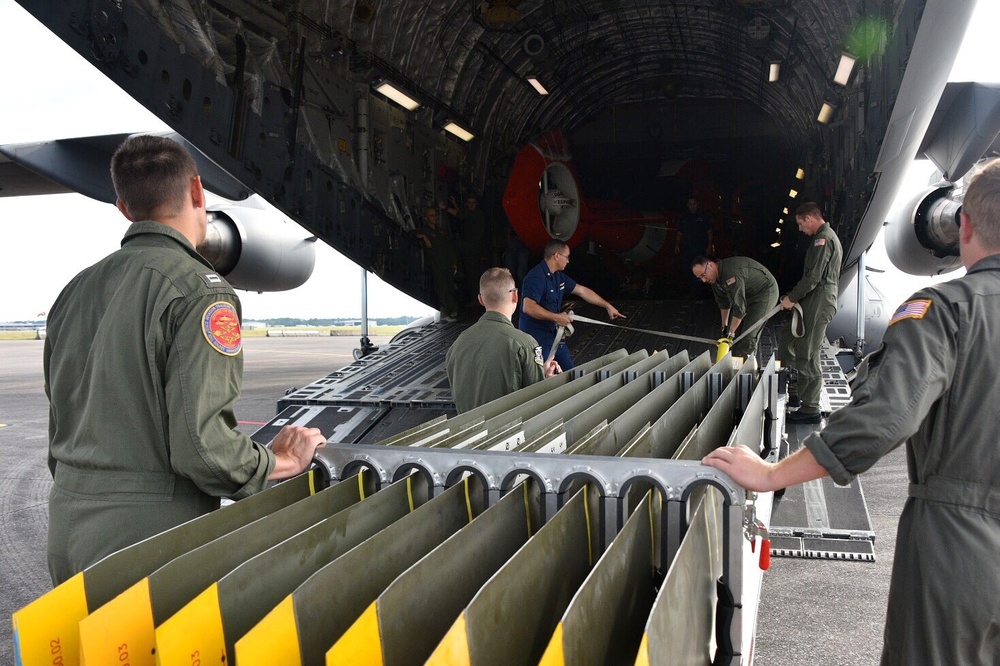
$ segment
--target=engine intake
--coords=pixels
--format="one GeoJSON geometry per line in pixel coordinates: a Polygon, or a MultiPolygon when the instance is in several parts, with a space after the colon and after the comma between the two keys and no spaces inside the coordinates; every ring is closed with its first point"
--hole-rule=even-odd
{"type": "Polygon", "coordinates": [[[895,266],[908,274],[927,276],[943,274],[961,267],[959,252],[959,232],[961,203],[952,199],[954,185],[939,185],[924,189],[904,205],[891,213],[887,225],[885,240],[888,256],[895,266]]]}
{"type": "Polygon", "coordinates": [[[296,224],[277,218],[270,212],[242,206],[214,207],[208,211],[208,223],[205,240],[197,249],[235,288],[259,292],[286,291],[300,286],[311,276],[315,263],[315,238],[303,238],[303,229],[296,224]]]}

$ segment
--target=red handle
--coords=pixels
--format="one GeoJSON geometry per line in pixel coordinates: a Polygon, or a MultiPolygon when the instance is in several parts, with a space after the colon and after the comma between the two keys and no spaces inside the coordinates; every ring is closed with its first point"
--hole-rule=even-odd
{"type": "Polygon", "coordinates": [[[754,553],[756,552],[756,537],[750,539],[751,552],[754,553]]]}
{"type": "Polygon", "coordinates": [[[770,565],[770,538],[764,538],[761,543],[761,551],[759,559],[759,565],[761,570],[765,571],[769,569],[770,565]]]}

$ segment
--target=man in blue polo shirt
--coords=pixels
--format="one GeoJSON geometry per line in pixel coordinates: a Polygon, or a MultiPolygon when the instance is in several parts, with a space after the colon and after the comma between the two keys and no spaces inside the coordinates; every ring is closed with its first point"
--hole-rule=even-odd
{"type": "MultiPolygon", "coordinates": [[[[568,326],[571,322],[569,315],[561,311],[564,295],[572,293],[593,305],[605,308],[611,320],[625,317],[617,309],[592,290],[577,283],[563,272],[569,262],[570,250],[564,241],[553,239],[546,244],[543,254],[543,261],[530,270],[525,277],[521,289],[523,297],[519,328],[533,336],[541,346],[543,358],[547,358],[554,341],[557,325],[568,326]]],[[[566,371],[574,366],[566,346],[560,346],[556,353],[555,358],[562,370],[566,371]]]]}

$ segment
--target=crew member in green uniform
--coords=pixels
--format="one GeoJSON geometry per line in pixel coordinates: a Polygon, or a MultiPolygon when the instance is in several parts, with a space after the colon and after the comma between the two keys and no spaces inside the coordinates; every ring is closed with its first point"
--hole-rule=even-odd
{"type": "Polygon", "coordinates": [[[464,289],[469,298],[478,293],[479,279],[486,265],[485,257],[487,253],[485,244],[488,228],[488,222],[484,213],[480,207],[477,195],[470,193],[466,198],[464,208],[459,209],[453,196],[450,200],[450,204],[439,203],[439,207],[449,213],[454,223],[456,252],[462,269],[464,289]]]}
{"type": "MultiPolygon", "coordinates": [[[[771,273],[757,261],[746,257],[730,257],[721,261],[701,255],[694,259],[691,268],[695,277],[711,286],[714,297],[720,309],[722,324],[722,338],[731,338],[742,330],[747,330],[762,319],[770,309],[778,303],[779,295],[778,285],[771,273]]],[[[733,356],[748,358],[755,353],[763,327],[760,326],[733,346],[730,350],[733,356]]]]}
{"type": "Polygon", "coordinates": [[[836,313],[839,279],[842,260],[842,248],[838,236],[825,221],[817,204],[811,202],[800,205],[796,211],[796,221],[800,230],[812,238],[805,259],[803,276],[789,293],[780,300],[781,307],[786,310],[792,309],[797,302],[802,306],[805,332],[801,338],[792,337],[790,324],[783,329],[777,357],[785,366],[797,369],[798,379],[789,386],[789,407],[801,406],[799,410],[788,415],[787,420],[793,423],[821,423],[820,396],[823,386],[820,358],[822,345],[828,325],[836,313]]]}
{"type": "Polygon", "coordinates": [[[507,268],[490,268],[480,277],[479,302],[487,309],[479,321],[459,335],[446,354],[446,369],[458,413],[465,412],[560,372],[559,365],[554,359],[547,364],[543,360],[541,348],[533,337],[511,325],[511,318],[518,306],[519,298],[512,275],[507,268]]]}
{"type": "Polygon", "coordinates": [[[458,305],[455,291],[454,276],[457,269],[457,259],[449,228],[439,223],[439,210],[428,206],[425,211],[425,226],[416,231],[415,235],[422,240],[426,248],[425,254],[432,273],[435,291],[439,301],[441,319],[452,322],[457,320],[458,312],[458,305]]]}
{"type": "Polygon", "coordinates": [[[881,664],[885,665],[1000,664],[1000,567],[996,566],[1000,543],[1000,453],[992,410],[1000,401],[1000,355],[992,352],[1000,325],[1000,160],[993,160],[974,177],[966,190],[958,233],[960,255],[967,275],[917,292],[894,312],[880,347],[860,364],[851,403],[831,415],[825,428],[806,437],[800,450],[772,466],[746,447],[721,447],[702,461],[721,470],[750,491],[770,491],[830,475],[838,484],[847,485],[883,456],[905,442],[908,463],[909,495],[900,517],[890,585],[881,664]]]}
{"type": "Polygon", "coordinates": [[[304,471],[325,439],[319,429],[290,426],[281,429],[268,450],[237,430],[233,406],[240,394],[243,365],[240,326],[240,302],[230,286],[195,249],[206,234],[205,196],[194,160],[178,143],[162,137],[138,136],[127,139],[112,158],[112,174],[120,210],[131,223],[119,250],[77,275],[63,290],[49,312],[43,362],[46,394],[50,400],[48,465],[54,480],[49,499],[48,565],[53,582],[57,585],[109,554],[219,507],[220,497],[243,498],[264,488],[267,480],[289,477],[304,471]]]}

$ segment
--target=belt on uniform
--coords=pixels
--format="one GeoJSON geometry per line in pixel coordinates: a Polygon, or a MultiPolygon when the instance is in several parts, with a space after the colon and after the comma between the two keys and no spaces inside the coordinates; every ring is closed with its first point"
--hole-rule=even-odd
{"type": "Polygon", "coordinates": [[[982,510],[1000,518],[1000,489],[991,485],[939,476],[928,477],[923,484],[909,483],[909,497],[982,510]]]}

